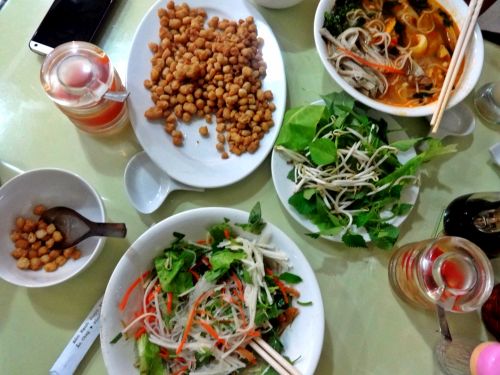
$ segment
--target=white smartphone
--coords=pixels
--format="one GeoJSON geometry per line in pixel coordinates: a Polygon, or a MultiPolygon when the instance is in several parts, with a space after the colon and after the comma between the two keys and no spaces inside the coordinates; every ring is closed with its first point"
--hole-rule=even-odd
{"type": "Polygon", "coordinates": [[[34,52],[44,55],[48,54],[57,46],[63,43],[71,41],[82,41],[93,42],[97,35],[99,28],[112,5],[115,0],[55,0],[31,39],[29,43],[29,48],[34,52]]]}

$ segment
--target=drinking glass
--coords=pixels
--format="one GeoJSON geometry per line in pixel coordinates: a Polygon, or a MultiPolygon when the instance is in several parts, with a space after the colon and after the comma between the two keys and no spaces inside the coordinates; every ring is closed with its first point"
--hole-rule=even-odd
{"type": "Polygon", "coordinates": [[[389,263],[389,283],[397,295],[405,301],[417,307],[432,309],[437,303],[446,311],[462,313],[476,310],[484,303],[491,293],[494,282],[493,270],[489,259],[480,248],[468,240],[460,237],[448,236],[438,237],[408,244],[398,249],[392,256],[389,263]]]}
{"type": "Polygon", "coordinates": [[[493,82],[485,85],[478,89],[477,93],[475,94],[474,103],[478,112],[483,117],[488,121],[492,123],[500,125],[500,82],[493,82]]]}

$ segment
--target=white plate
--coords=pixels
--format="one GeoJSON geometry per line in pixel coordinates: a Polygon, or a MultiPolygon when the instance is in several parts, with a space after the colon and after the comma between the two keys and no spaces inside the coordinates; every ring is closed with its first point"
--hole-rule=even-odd
{"type": "MultiPolygon", "coordinates": [[[[272,154],[271,163],[272,176],[275,189],[281,202],[290,215],[300,224],[305,228],[312,233],[318,232],[318,227],[302,215],[292,206],[288,203],[288,199],[295,193],[295,184],[287,176],[291,169],[291,165],[288,163],[288,159],[280,152],[273,150],[272,154]]],[[[408,138],[408,136],[397,122],[390,116],[382,113],[370,110],[368,113],[369,116],[377,119],[382,118],[387,122],[389,131],[388,136],[390,142],[408,138]]],[[[418,197],[419,189],[419,185],[409,185],[402,190],[400,202],[414,205],[418,197]]],[[[407,151],[398,153],[398,160],[402,163],[404,163],[416,155],[414,148],[412,148],[407,151]]],[[[391,225],[398,226],[409,216],[409,211],[406,215],[398,216],[389,221],[391,225]]],[[[359,228],[354,232],[362,235],[366,242],[370,241],[369,235],[364,228],[359,228]]],[[[342,242],[341,238],[343,233],[336,236],[322,236],[326,239],[337,242],[342,242]]],[[[319,101],[312,104],[320,105],[319,101]]]]}
{"type": "Polygon", "coordinates": [[[10,232],[14,229],[16,217],[20,216],[35,218],[31,210],[38,204],[42,204],[49,208],[56,206],[66,206],[74,209],[92,221],[105,222],[105,213],[103,204],[95,189],[79,176],[73,173],[59,169],[36,169],[21,174],[6,182],[0,189],[0,239],[0,277],[12,284],[32,288],[52,286],[63,282],[73,277],[84,270],[98,257],[105,243],[105,237],[94,237],[88,238],[77,245],[81,252],[81,257],[76,260],[69,259],[63,266],[53,272],[47,272],[42,269],[38,271],[27,271],[19,270],[16,266],[16,261],[10,254],[14,247],[10,237],[10,232]]]}
{"type": "Polygon", "coordinates": [[[141,22],[135,34],[127,69],[127,88],[131,93],[128,101],[131,123],[141,145],[155,163],[172,177],[182,183],[196,187],[211,188],[226,186],[241,180],[257,168],[263,161],[271,150],[278,133],[285,107],[286,95],[286,80],[283,61],[278,43],[271,29],[255,8],[245,0],[186,0],[191,7],[202,7],[206,10],[208,20],[213,16],[235,20],[253,16],[258,30],[258,36],[264,39],[262,53],[267,66],[267,75],[263,82],[263,88],[273,92],[276,109],[273,115],[274,125],[261,141],[259,149],[253,154],[246,153],[240,156],[229,153],[229,159],[223,160],[216,149],[215,124],[209,125],[210,137],[204,138],[198,134],[199,127],[207,124],[203,119],[193,120],[190,125],[180,124],[179,129],[185,134],[184,147],[174,147],[170,136],[166,133],[161,124],[147,121],[143,113],[153,105],[149,92],[142,83],[150,76],[150,59],[151,53],[148,47],[148,42],[158,42],[159,21],[157,15],[157,9],[165,4],[165,0],[160,0],[150,9],[141,22]]]}
{"type": "MultiPolygon", "coordinates": [[[[122,315],[118,310],[118,305],[127,287],[141,274],[152,267],[152,261],[174,238],[173,231],[184,233],[188,239],[204,238],[208,226],[222,222],[224,218],[230,219],[231,223],[243,223],[248,221],[248,213],[236,209],[212,207],[189,210],[165,219],[149,229],[134,242],[116,266],[106,289],[101,310],[101,328],[100,337],[103,356],[108,373],[120,375],[138,374],[138,370],[134,367],[135,357],[133,340],[122,339],[115,344],[109,343],[123,327],[121,321],[122,315]]],[[[317,365],[322,348],[324,332],[324,317],[322,300],[318,284],[313,271],[299,248],[283,232],[268,222],[262,235],[270,234],[272,243],[288,254],[293,272],[304,280],[296,286],[301,294],[300,301],[312,301],[312,306],[299,307],[300,313],[282,337],[285,348],[285,354],[290,358],[295,359],[299,358],[295,365],[303,375],[312,375],[317,365]]],[[[130,302],[136,297],[132,294],[130,302]]]]}

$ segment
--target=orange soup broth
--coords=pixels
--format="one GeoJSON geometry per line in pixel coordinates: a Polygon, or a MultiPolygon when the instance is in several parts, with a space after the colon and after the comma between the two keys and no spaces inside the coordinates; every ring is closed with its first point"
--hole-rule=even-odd
{"type": "MultiPolygon", "coordinates": [[[[411,107],[423,105],[431,103],[437,100],[442,87],[451,58],[453,50],[450,46],[450,34],[458,39],[459,29],[457,24],[449,13],[434,0],[428,0],[429,8],[421,13],[421,23],[426,24],[433,22],[435,27],[427,32],[421,28],[413,30],[409,27],[406,27],[405,44],[411,48],[415,46],[417,42],[415,37],[416,33],[424,34],[427,39],[427,46],[424,52],[419,53],[416,57],[412,52],[412,57],[424,71],[426,76],[430,77],[433,83],[433,92],[431,96],[426,96],[419,98],[413,98],[414,95],[426,90],[420,86],[418,90],[414,79],[411,75],[391,74],[386,74],[389,85],[387,92],[376,100],[389,105],[411,107]],[[441,13],[445,13],[452,22],[452,26],[445,27],[441,13]],[[443,51],[443,47],[446,48],[446,52],[443,51]],[[426,15],[422,16],[425,11],[426,15]]],[[[457,84],[462,74],[464,67],[463,61],[454,84],[457,84]]]]}

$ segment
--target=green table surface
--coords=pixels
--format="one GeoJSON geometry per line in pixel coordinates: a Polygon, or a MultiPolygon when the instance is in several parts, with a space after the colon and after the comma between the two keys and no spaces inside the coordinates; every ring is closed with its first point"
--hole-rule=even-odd
{"type": "MultiPolygon", "coordinates": [[[[126,239],[109,239],[97,261],[80,275],[60,285],[39,289],[25,289],[0,280],[0,375],[46,373],[104,290],[115,265],[131,243],[150,226],[168,216],[196,207],[222,206],[248,210],[258,201],[262,203],[264,218],[285,231],[304,253],[316,274],[323,298],[326,324],[323,347],[316,374],[334,374],[441,374],[431,352],[439,336],[435,313],[411,308],[394,297],[387,281],[387,265],[391,252],[374,249],[349,249],[340,244],[308,238],[279,202],[272,182],[269,156],[248,178],[229,186],[200,193],[176,191],[158,211],[149,215],[141,215],[130,205],[124,189],[123,174],[127,160],[141,148],[130,126],[116,137],[96,138],[79,132],[49,100],[40,86],[39,71],[43,59],[29,50],[27,43],[50,5],[50,0],[9,0],[0,12],[0,180],[4,182],[19,173],[35,168],[56,167],[76,172],[93,185],[102,197],[109,221],[127,222],[128,232],[126,239]]],[[[421,190],[416,206],[401,227],[399,244],[430,237],[443,208],[455,197],[470,192],[500,190],[500,169],[490,161],[488,148],[500,139],[500,127],[485,123],[476,115],[476,130],[471,136],[446,138],[445,143],[456,143],[459,151],[428,164],[421,178],[421,190]]],[[[274,31],[281,48],[287,76],[287,107],[308,103],[338,87],[323,68],[314,46],[312,27],[317,0],[305,0],[297,6],[283,10],[259,9],[274,31]]],[[[98,43],[110,56],[119,73],[124,76],[134,32],[154,0],[120,0],[111,14],[98,43]]],[[[449,316],[452,334],[485,341],[488,336],[477,313],[449,316]]],[[[484,66],[477,87],[500,77],[500,48],[486,41],[484,66]]],[[[106,371],[97,339],[77,370],[77,374],[102,374],[106,371]]],[[[429,128],[423,119],[406,119],[401,123],[410,135],[426,134],[429,128]]],[[[497,283],[500,276],[500,260],[493,260],[497,283]]],[[[464,102],[473,110],[472,94],[464,102]]]]}

